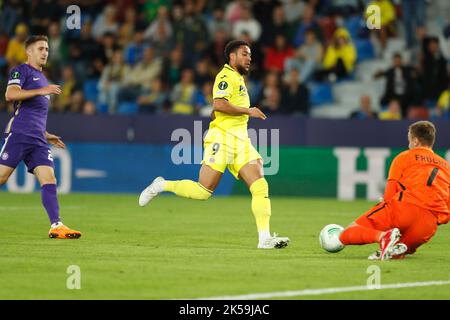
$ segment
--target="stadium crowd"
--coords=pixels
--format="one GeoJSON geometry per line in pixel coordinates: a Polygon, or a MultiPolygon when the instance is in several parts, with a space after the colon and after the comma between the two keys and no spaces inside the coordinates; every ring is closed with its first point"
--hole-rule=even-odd
{"type": "MultiPolygon", "coordinates": [[[[231,39],[242,39],[251,44],[252,64],[247,80],[252,105],[259,106],[266,114],[296,114],[308,116],[314,104],[311,94],[311,84],[336,82],[354,79],[355,66],[364,59],[364,51],[354,43],[370,44],[377,58],[382,55],[390,38],[398,37],[398,26],[402,23],[407,47],[412,53],[411,63],[405,63],[401,51],[392,57],[392,68],[374,73],[373,78],[386,78],[386,86],[381,102],[384,111],[377,113],[372,111],[370,97],[362,96],[360,109],[352,113],[351,117],[360,119],[371,118],[389,119],[449,117],[450,104],[449,69],[449,55],[439,38],[427,34],[425,12],[425,0],[285,0],[228,1],[210,0],[108,0],[82,0],[77,2],[81,9],[81,29],[68,30],[66,8],[74,2],[70,0],[10,0],[0,2],[0,89],[4,93],[9,69],[27,60],[23,43],[29,34],[48,34],[50,47],[48,67],[44,70],[50,82],[61,85],[62,95],[52,97],[51,111],[80,113],[90,115],[98,113],[121,114],[146,113],[197,114],[208,116],[212,108],[212,88],[215,76],[225,62],[223,53],[226,43],[231,39]],[[365,27],[365,8],[372,3],[381,7],[381,30],[371,31],[365,27]]],[[[12,105],[6,103],[2,94],[0,98],[0,111],[12,112],[12,105]]],[[[441,31],[450,44],[450,24],[441,31]]]]}

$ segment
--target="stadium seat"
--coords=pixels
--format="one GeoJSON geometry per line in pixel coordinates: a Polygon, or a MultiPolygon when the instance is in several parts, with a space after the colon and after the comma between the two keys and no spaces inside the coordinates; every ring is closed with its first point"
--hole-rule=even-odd
{"type": "Polygon", "coordinates": [[[356,39],[354,42],[357,53],[357,61],[360,62],[366,60],[373,59],[375,58],[375,54],[374,49],[370,40],[362,39],[356,39]]]}
{"type": "Polygon", "coordinates": [[[95,103],[97,102],[98,90],[97,88],[98,84],[98,79],[89,79],[85,81],[83,87],[83,92],[86,100],[89,100],[94,102],[95,103]]]}
{"type": "Polygon", "coordinates": [[[96,105],[96,109],[98,113],[102,113],[104,114],[108,113],[109,107],[107,104],[103,103],[97,103],[96,105]]]}
{"type": "Polygon", "coordinates": [[[133,114],[137,113],[138,109],[138,107],[137,103],[133,102],[124,102],[120,103],[117,110],[117,114],[127,115],[128,114],[133,114]]]}
{"type": "Polygon", "coordinates": [[[311,82],[308,86],[310,90],[310,103],[314,106],[333,102],[333,97],[332,88],[330,84],[326,83],[311,82]]]}
{"type": "Polygon", "coordinates": [[[438,101],[436,100],[430,99],[426,99],[424,103],[425,107],[427,107],[429,109],[435,108],[437,104],[438,101]]]}
{"type": "Polygon", "coordinates": [[[358,16],[352,16],[345,19],[344,26],[349,32],[351,36],[354,40],[360,37],[359,36],[361,25],[365,25],[361,22],[364,21],[361,16],[357,15],[358,16]]]}

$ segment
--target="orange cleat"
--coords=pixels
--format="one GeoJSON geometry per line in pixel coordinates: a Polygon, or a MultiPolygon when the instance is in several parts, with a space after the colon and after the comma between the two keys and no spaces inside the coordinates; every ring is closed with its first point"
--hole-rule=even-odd
{"type": "Polygon", "coordinates": [[[70,239],[77,239],[81,237],[81,233],[79,231],[73,230],[62,224],[60,225],[50,229],[49,234],[49,238],[70,239]]]}

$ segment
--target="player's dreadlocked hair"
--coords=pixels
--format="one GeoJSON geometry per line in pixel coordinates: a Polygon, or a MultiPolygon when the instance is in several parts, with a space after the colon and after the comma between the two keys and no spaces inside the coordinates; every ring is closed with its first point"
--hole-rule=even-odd
{"type": "Polygon", "coordinates": [[[422,145],[432,147],[434,144],[435,140],[435,136],[436,130],[434,124],[428,121],[419,121],[414,123],[409,127],[409,131],[412,137],[416,137],[422,145]]]}
{"type": "Polygon", "coordinates": [[[226,46],[224,51],[225,59],[226,63],[229,64],[230,60],[230,54],[237,51],[240,46],[246,46],[250,47],[250,46],[246,41],[240,40],[231,40],[226,46]]]}
{"type": "Polygon", "coordinates": [[[48,37],[44,35],[31,35],[33,36],[29,36],[25,41],[25,48],[29,48],[28,47],[36,42],[40,41],[44,41],[48,43],[48,37]]]}

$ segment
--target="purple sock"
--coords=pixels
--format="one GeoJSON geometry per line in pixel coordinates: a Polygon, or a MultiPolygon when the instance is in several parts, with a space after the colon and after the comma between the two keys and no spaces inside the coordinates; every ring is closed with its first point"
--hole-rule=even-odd
{"type": "Polygon", "coordinates": [[[46,210],[51,223],[51,224],[56,223],[60,221],[59,212],[59,206],[57,196],[56,184],[45,184],[47,185],[43,185],[41,189],[41,193],[42,203],[46,210]]]}

